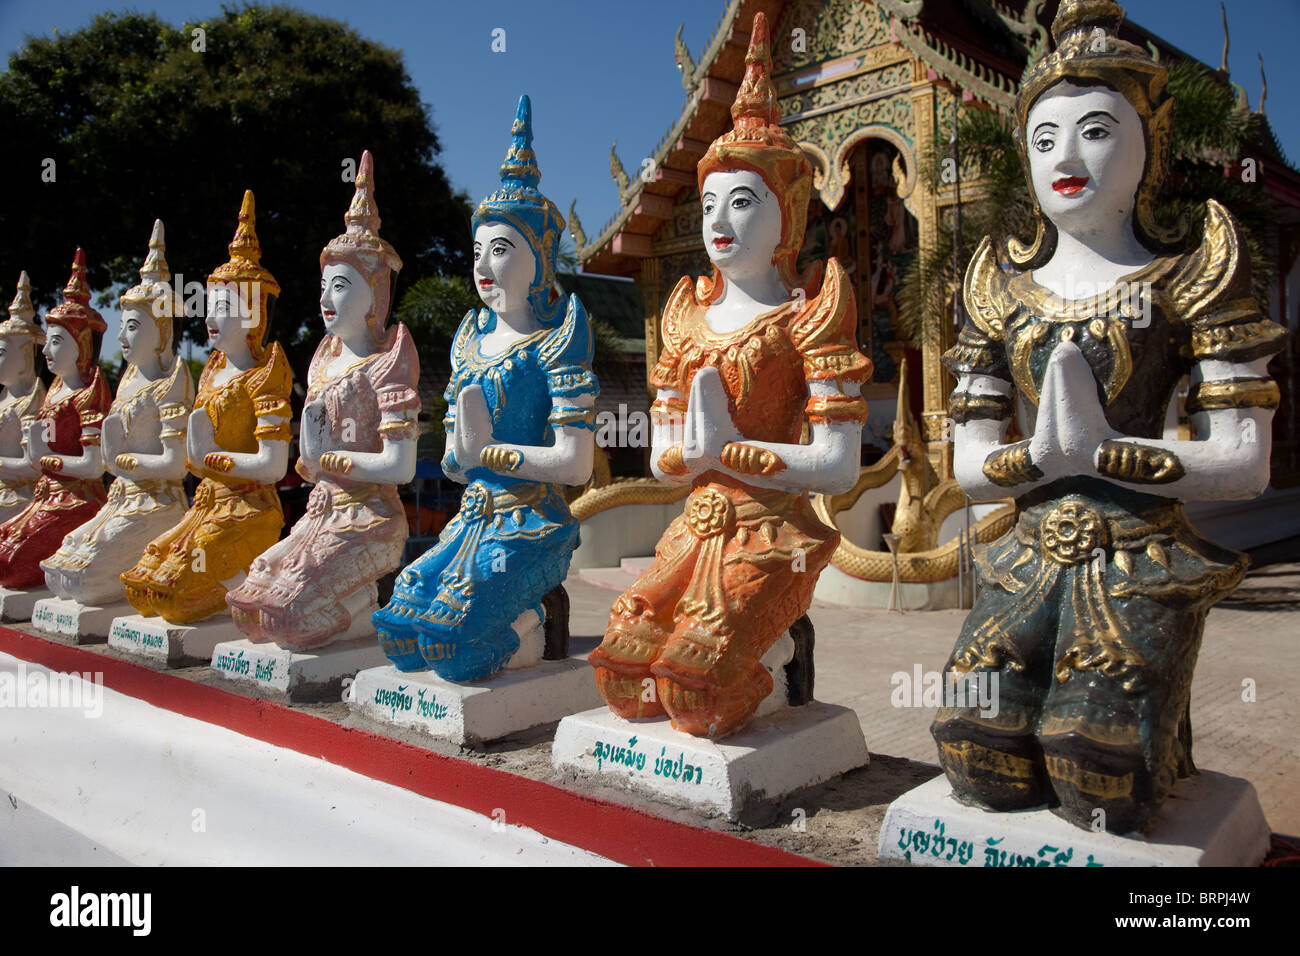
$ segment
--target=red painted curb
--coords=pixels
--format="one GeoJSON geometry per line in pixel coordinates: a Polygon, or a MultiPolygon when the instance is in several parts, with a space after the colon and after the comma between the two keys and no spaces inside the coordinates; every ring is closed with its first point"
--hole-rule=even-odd
{"type": "Polygon", "coordinates": [[[102,672],[104,686],[170,711],[230,729],[235,732],[326,761],[424,796],[490,816],[498,809],[505,809],[507,822],[530,827],[544,835],[628,865],[689,866],[821,866],[820,862],[719,832],[678,823],[636,809],[582,795],[557,786],[433,752],[365,730],[348,728],[267,700],[251,698],[126,661],[0,626],[0,651],[59,672],[102,672]]]}

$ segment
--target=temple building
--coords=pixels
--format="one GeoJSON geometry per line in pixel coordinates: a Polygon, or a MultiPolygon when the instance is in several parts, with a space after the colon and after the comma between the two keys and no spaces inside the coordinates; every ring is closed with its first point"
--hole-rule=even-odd
{"type": "MultiPolygon", "coordinates": [[[[872,412],[863,434],[862,476],[853,492],[815,503],[823,518],[836,523],[845,537],[817,595],[847,604],[883,604],[896,566],[883,541],[887,531],[897,535],[898,568],[907,607],[958,606],[968,601],[969,540],[990,541],[1011,526],[1012,505],[968,507],[952,476],[947,401],[954,382],[939,362],[955,335],[955,283],[946,293],[947,305],[924,312],[916,328],[900,322],[898,290],[909,263],[935,249],[942,233],[957,233],[965,261],[981,237],[953,230],[959,210],[984,194],[974,168],[933,185],[926,159],[948,148],[960,104],[1010,115],[1025,65],[1047,50],[1057,0],[732,0],[703,52],[693,57],[678,32],[676,58],[686,95],[682,110],[647,157],[610,155],[610,169],[618,191],[618,209],[598,231],[588,234],[571,208],[569,222],[584,272],[634,279],[645,310],[645,368],[653,368],[661,344],[657,316],[680,276],[708,274],[695,169],[709,143],[731,125],[729,110],[743,73],[749,23],[762,10],[773,25],[772,54],[782,124],[804,150],[814,167],[814,191],[801,261],[837,257],[855,285],[860,345],[876,366],[873,382],[863,390],[872,412]]],[[[1254,128],[1265,130],[1248,152],[1257,181],[1277,211],[1276,235],[1265,250],[1274,278],[1265,312],[1294,331],[1300,321],[1300,174],[1287,163],[1264,121],[1254,128]]],[[[1297,348],[1295,336],[1269,370],[1279,381],[1283,400],[1274,422],[1272,487],[1254,508],[1276,508],[1293,488],[1289,513],[1300,515],[1300,422],[1295,413],[1297,348]]],[[[574,511],[589,520],[604,511],[642,508],[641,519],[626,511],[619,520],[623,554],[579,555],[578,566],[636,555],[640,538],[627,527],[642,521],[662,531],[666,505],[684,496],[647,478],[588,490],[574,511]]],[[[1193,58],[1127,19],[1120,34],[1168,62],[1193,58]]],[[[1190,438],[1181,402],[1185,387],[1169,410],[1169,427],[1190,438]]],[[[1227,536],[1224,541],[1242,548],[1264,543],[1227,536]]]]}

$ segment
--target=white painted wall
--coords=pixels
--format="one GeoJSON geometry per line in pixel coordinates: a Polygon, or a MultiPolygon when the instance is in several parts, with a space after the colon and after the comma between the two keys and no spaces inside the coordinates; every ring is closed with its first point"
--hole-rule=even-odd
{"type": "MultiPolygon", "coordinates": [[[[78,708],[0,708],[0,865],[79,865],[97,861],[143,865],[606,865],[607,859],[509,823],[510,808],[504,808],[506,827],[494,830],[492,819],[369,778],[346,769],[103,689],[103,715],[94,719],[78,708]],[[206,830],[196,833],[194,810],[201,809],[206,830]]],[[[0,653],[0,681],[50,671],[0,653]]]]}

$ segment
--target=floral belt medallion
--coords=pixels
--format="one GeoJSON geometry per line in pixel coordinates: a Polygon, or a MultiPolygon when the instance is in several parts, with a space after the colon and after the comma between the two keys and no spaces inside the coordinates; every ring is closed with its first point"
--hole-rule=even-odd
{"type": "Polygon", "coordinates": [[[1105,522],[1099,512],[1077,500],[1067,499],[1054,509],[1043,519],[1041,543],[1044,553],[1060,564],[1068,565],[1084,563],[1090,559],[1095,548],[1104,547],[1106,540],[1105,522]]]}
{"type": "Polygon", "coordinates": [[[705,488],[697,492],[690,502],[687,509],[687,522],[693,534],[700,539],[706,539],[726,532],[733,526],[735,519],[735,507],[726,496],[711,488],[705,488]]]}

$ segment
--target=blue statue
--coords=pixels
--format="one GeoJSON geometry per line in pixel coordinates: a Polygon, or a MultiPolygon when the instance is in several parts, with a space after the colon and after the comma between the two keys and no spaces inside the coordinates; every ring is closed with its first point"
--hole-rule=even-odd
{"type": "MultiPolygon", "coordinates": [[[[530,100],[522,95],[512,129],[512,143],[501,169],[501,186],[479,205],[472,219],[474,280],[486,308],[465,315],[452,346],[443,470],[449,477],[467,484],[459,509],[431,549],[400,573],[391,602],[372,616],[382,647],[400,671],[431,669],[444,679],[460,682],[486,679],[500,670],[521,646],[518,631],[543,618],[542,601],[553,591],[560,593],[580,531],[563,498],[564,486],[585,484],[593,467],[594,399],[600,388],[590,368],[594,343],[588,317],[576,295],[564,301],[554,289],[555,258],[565,222],[555,205],[537,190],[540,174],[533,151],[530,100]]],[[[567,617],[567,599],[547,603],[552,614],[567,617]]]]}

